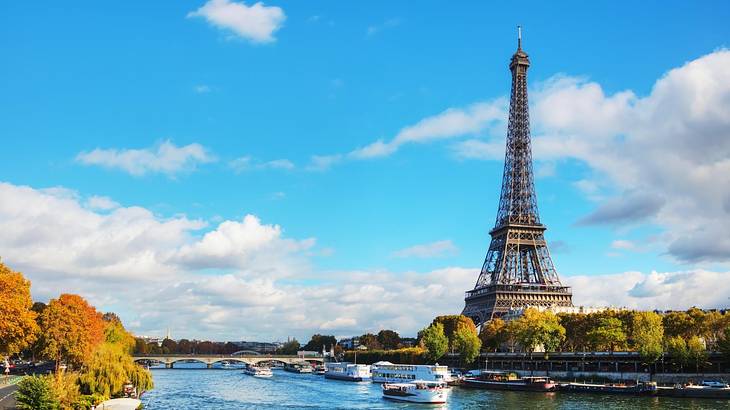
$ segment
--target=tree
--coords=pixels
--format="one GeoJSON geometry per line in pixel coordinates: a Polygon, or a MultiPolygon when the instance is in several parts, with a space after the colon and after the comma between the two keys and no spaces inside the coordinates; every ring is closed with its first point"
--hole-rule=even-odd
{"type": "Polygon", "coordinates": [[[30,309],[33,305],[30,292],[30,281],[26,280],[21,273],[12,270],[0,262],[0,357],[7,356],[20,352],[36,340],[38,328],[36,321],[37,313],[30,309]]]}
{"type": "Polygon", "coordinates": [[[135,338],[135,344],[134,353],[142,355],[148,355],[150,351],[149,347],[147,343],[144,339],[140,338],[135,338]]]}
{"type": "Polygon", "coordinates": [[[662,319],[660,315],[654,312],[634,312],[632,320],[632,340],[634,346],[644,361],[648,363],[654,363],[662,356],[663,352],[662,342],[664,337],[664,330],[662,324],[662,319]]]}
{"type": "Polygon", "coordinates": [[[699,372],[699,367],[704,364],[708,357],[705,346],[702,340],[697,336],[692,336],[687,342],[687,352],[689,361],[695,365],[695,369],[698,374],[699,372]]]}
{"type": "Polygon", "coordinates": [[[588,350],[588,341],[586,335],[591,325],[591,315],[579,313],[560,313],[558,316],[560,324],[566,329],[566,337],[564,342],[562,345],[562,350],[575,352],[588,350]]]}
{"type": "Polygon", "coordinates": [[[57,299],[52,299],[41,316],[41,336],[43,340],[43,353],[46,357],[56,361],[56,371],[63,360],[71,367],[79,367],[92,356],[95,348],[102,342],[104,335],[104,323],[100,314],[81,297],[77,295],[63,294],[57,299]]]}
{"type": "Polygon", "coordinates": [[[504,321],[498,318],[494,318],[483,325],[480,332],[479,337],[483,347],[490,351],[497,351],[502,344],[506,342],[506,326],[504,321]]]}
{"type": "Polygon", "coordinates": [[[627,338],[623,324],[620,320],[614,317],[603,317],[599,319],[598,325],[587,333],[587,338],[596,350],[608,350],[612,352],[618,347],[622,347],[625,345],[627,338]]]}
{"type": "Polygon", "coordinates": [[[683,337],[677,335],[668,337],[665,342],[666,346],[666,350],[671,359],[679,366],[680,370],[687,364],[689,360],[689,356],[686,343],[683,337]]]}
{"type": "Polygon", "coordinates": [[[183,354],[189,354],[193,353],[193,348],[194,348],[193,344],[190,340],[186,339],[183,339],[179,340],[177,345],[178,353],[183,354]]]}
{"type": "Polygon", "coordinates": [[[178,347],[177,342],[173,341],[175,340],[165,338],[162,342],[162,349],[163,353],[167,354],[170,353],[177,353],[178,351],[178,347]]]}
{"type": "Polygon", "coordinates": [[[695,325],[693,319],[685,312],[671,312],[664,315],[663,320],[664,333],[669,337],[677,336],[681,336],[686,339],[692,336],[693,328],[695,325]]]}
{"type": "Polygon", "coordinates": [[[50,377],[33,375],[35,376],[26,377],[18,383],[18,388],[15,397],[18,409],[25,410],[55,410],[59,408],[59,402],[54,396],[51,379],[50,377]]]}
{"type": "Polygon", "coordinates": [[[522,316],[510,322],[510,332],[515,333],[516,339],[527,351],[532,352],[539,346],[543,347],[545,351],[554,351],[558,348],[565,338],[565,329],[560,324],[556,315],[548,311],[541,312],[534,308],[529,308],[524,310],[522,316]]]}
{"type": "Polygon", "coordinates": [[[422,331],[422,335],[421,342],[423,346],[427,351],[426,356],[429,361],[434,362],[444,355],[448,350],[448,339],[444,333],[444,327],[442,323],[432,323],[430,326],[422,331]]]}
{"type": "Polygon", "coordinates": [[[279,354],[288,355],[296,355],[297,353],[300,349],[300,343],[295,339],[291,339],[293,340],[288,341],[285,343],[283,345],[279,350],[279,354]]]}
{"type": "Polygon", "coordinates": [[[334,346],[337,342],[335,337],[331,335],[314,334],[311,338],[309,342],[301,350],[321,352],[323,348],[328,349],[332,346],[334,346]]]}
{"type": "Polygon", "coordinates": [[[381,348],[388,350],[396,349],[400,346],[401,340],[399,335],[396,331],[384,329],[379,332],[377,336],[378,343],[383,347],[381,348]]]}
{"type": "Polygon", "coordinates": [[[449,341],[449,349],[455,349],[454,344],[455,333],[457,329],[463,326],[473,330],[475,334],[477,333],[476,328],[471,318],[463,315],[445,315],[436,317],[432,322],[432,324],[442,323],[444,332],[449,341]]]}
{"type": "Polygon", "coordinates": [[[383,348],[378,341],[377,336],[371,333],[367,333],[359,337],[359,341],[360,345],[365,347],[370,350],[375,350],[383,348]]]}
{"type": "Polygon", "coordinates": [[[723,336],[718,342],[718,349],[723,355],[726,361],[730,361],[730,325],[724,329],[723,336]]]}
{"type": "Polygon", "coordinates": [[[111,343],[105,342],[95,352],[89,362],[85,365],[79,378],[79,385],[83,394],[101,394],[108,397],[122,393],[124,384],[129,381],[141,392],[151,389],[153,385],[151,373],[133,362],[131,356],[125,352],[122,346],[111,343]]]}
{"type": "Polygon", "coordinates": [[[454,340],[454,347],[460,354],[461,359],[463,362],[468,364],[473,362],[475,358],[479,355],[482,343],[479,337],[477,336],[476,331],[466,326],[461,326],[455,331],[454,340]]]}

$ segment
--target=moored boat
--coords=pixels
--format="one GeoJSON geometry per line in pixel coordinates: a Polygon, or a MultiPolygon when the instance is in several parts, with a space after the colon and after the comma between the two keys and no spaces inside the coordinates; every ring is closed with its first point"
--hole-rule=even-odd
{"type": "Polygon", "coordinates": [[[465,387],[494,390],[530,391],[537,392],[550,392],[556,390],[557,386],[555,382],[549,378],[545,377],[517,377],[516,373],[506,372],[483,371],[478,376],[472,377],[467,377],[463,379],[461,386],[465,387]]]}
{"type": "Polygon", "coordinates": [[[411,382],[415,380],[442,382],[451,382],[452,378],[447,366],[428,365],[395,364],[383,361],[372,364],[372,381],[377,383],[396,382],[411,382]]]}
{"type": "Polygon", "coordinates": [[[619,384],[600,384],[578,383],[568,383],[559,385],[559,390],[563,391],[585,393],[624,394],[633,395],[653,395],[657,393],[657,387],[656,383],[651,383],[641,382],[633,385],[619,384]]]}
{"type": "Polygon", "coordinates": [[[289,372],[302,374],[303,373],[313,373],[312,366],[307,363],[303,364],[299,363],[295,363],[293,364],[289,364],[285,365],[284,370],[289,372]]]}
{"type": "Polygon", "coordinates": [[[326,373],[326,366],[321,364],[320,365],[316,365],[313,372],[318,375],[325,375],[326,373]]]}
{"type": "Polygon", "coordinates": [[[361,381],[370,380],[371,376],[371,370],[370,365],[346,363],[328,363],[326,366],[326,370],[324,374],[325,378],[348,381],[361,381]]]}
{"type": "Polygon", "coordinates": [[[259,366],[249,365],[242,371],[246,374],[256,377],[265,378],[272,377],[273,373],[271,369],[267,367],[259,366]]]}
{"type": "Polygon", "coordinates": [[[408,383],[386,383],[382,384],[383,398],[400,401],[417,403],[440,404],[446,403],[449,395],[450,389],[445,382],[422,381],[418,380],[408,383]]]}

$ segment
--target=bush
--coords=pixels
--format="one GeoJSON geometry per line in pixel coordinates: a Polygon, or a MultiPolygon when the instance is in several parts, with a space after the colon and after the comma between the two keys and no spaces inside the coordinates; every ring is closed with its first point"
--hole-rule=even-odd
{"type": "Polygon", "coordinates": [[[31,376],[23,379],[18,385],[18,389],[15,396],[18,409],[25,410],[57,410],[59,407],[59,403],[54,394],[51,377],[47,376],[31,376]]]}

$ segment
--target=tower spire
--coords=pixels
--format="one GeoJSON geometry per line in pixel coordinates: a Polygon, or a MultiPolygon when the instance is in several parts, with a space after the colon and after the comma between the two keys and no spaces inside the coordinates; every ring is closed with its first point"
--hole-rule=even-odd
{"type": "Polygon", "coordinates": [[[518,34],[518,50],[521,50],[521,26],[519,25],[517,26],[518,34]]]}

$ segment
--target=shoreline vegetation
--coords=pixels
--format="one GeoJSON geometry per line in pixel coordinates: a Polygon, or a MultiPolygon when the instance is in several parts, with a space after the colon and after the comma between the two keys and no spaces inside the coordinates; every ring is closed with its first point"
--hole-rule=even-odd
{"type": "Polygon", "coordinates": [[[46,304],[39,302],[33,303],[30,292],[31,282],[15,271],[0,262],[0,356],[6,360],[15,355],[48,360],[54,362],[54,371],[49,374],[36,374],[24,377],[18,384],[18,390],[16,394],[17,408],[22,409],[45,410],[65,409],[81,410],[90,409],[106,399],[140,394],[153,388],[151,372],[131,361],[136,339],[125,328],[117,315],[110,312],[102,314],[79,295],[63,294],[46,304]]]}

